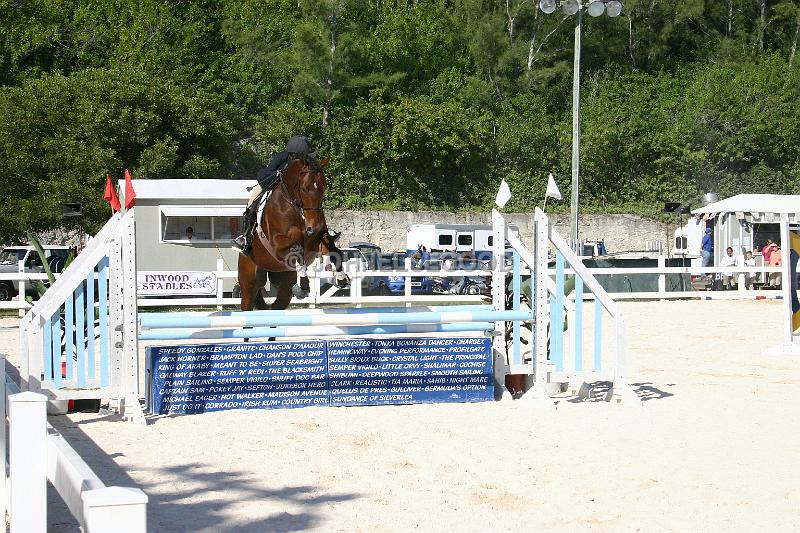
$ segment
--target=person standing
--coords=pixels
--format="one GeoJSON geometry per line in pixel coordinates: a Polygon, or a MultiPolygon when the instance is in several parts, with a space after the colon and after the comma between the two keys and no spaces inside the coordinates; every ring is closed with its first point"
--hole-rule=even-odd
{"type": "Polygon", "coordinates": [[[707,227],[705,230],[705,234],[702,240],[701,249],[702,262],[701,267],[708,267],[713,266],[713,242],[712,229],[707,227]]]}
{"type": "Polygon", "coordinates": [[[762,248],[761,253],[762,251],[763,261],[765,265],[769,265],[772,252],[777,249],[777,245],[770,239],[768,239],[762,248]]]}
{"type": "MultiPolygon", "coordinates": [[[[778,267],[782,266],[782,252],[780,246],[773,243],[774,248],[770,254],[769,259],[769,266],[774,267],[778,267]]],[[[779,288],[782,282],[782,274],[779,272],[773,272],[769,274],[769,286],[776,289],[779,288]]]]}
{"type": "MultiPolygon", "coordinates": [[[[751,251],[748,251],[745,253],[744,266],[752,267],[756,267],[756,261],[751,251]]],[[[756,274],[748,273],[745,274],[745,285],[748,290],[751,289],[756,277],[756,274]]]]}
{"type": "MultiPolygon", "coordinates": [[[[722,259],[720,263],[720,267],[738,267],[738,257],[733,255],[733,247],[727,247],[726,254],[722,259]]],[[[722,274],[723,282],[723,288],[726,290],[735,288],[733,281],[735,277],[735,273],[731,271],[727,271],[722,274]]]]}

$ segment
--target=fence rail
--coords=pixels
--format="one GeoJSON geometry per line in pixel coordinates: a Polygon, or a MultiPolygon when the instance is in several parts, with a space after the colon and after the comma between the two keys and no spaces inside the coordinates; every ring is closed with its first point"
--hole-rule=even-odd
{"type": "Polygon", "coordinates": [[[0,426],[0,445],[4,468],[2,477],[3,531],[9,526],[12,533],[44,533],[47,529],[47,482],[51,483],[84,532],[90,533],[121,532],[142,533],[146,531],[146,509],[148,498],[140,489],[129,487],[107,487],[56,429],[47,422],[46,413],[47,398],[41,394],[21,391],[5,372],[5,357],[0,353],[0,388],[0,410],[3,414],[3,422],[0,426]],[[8,422],[8,434],[6,434],[6,418],[8,422]],[[11,522],[7,524],[6,511],[11,522]],[[30,458],[43,458],[37,461],[30,458]]]}
{"type": "MultiPolygon", "coordinates": [[[[490,277],[492,270],[431,270],[407,268],[400,270],[348,270],[352,283],[348,289],[338,289],[330,287],[323,291],[326,283],[332,283],[332,274],[319,269],[309,269],[312,292],[306,299],[292,301],[297,305],[307,305],[312,308],[319,305],[336,304],[374,305],[380,303],[411,305],[419,303],[472,303],[486,300],[479,295],[438,294],[422,294],[412,291],[411,279],[422,277],[456,278],[465,276],[490,277]],[[365,292],[363,283],[371,277],[404,277],[404,294],[376,295],[365,292]]],[[[745,276],[749,274],[764,275],[765,281],[770,274],[783,272],[781,266],[729,267],[663,266],[667,257],[658,256],[659,267],[636,267],[586,268],[587,272],[596,277],[619,275],[629,276],[652,275],[658,276],[658,291],[640,291],[608,292],[613,299],[671,299],[693,297],[708,299],[745,299],[777,297],[778,292],[774,290],[746,290],[745,276]],[[665,276],[679,274],[716,276],[733,272],[736,276],[737,291],[701,290],[667,290],[665,276]]],[[[217,279],[217,287],[214,295],[203,297],[140,297],[137,301],[138,307],[193,307],[221,309],[239,305],[240,299],[224,292],[223,279],[237,279],[237,271],[225,270],[223,261],[219,258],[214,273],[217,279]]],[[[7,281],[14,283],[18,294],[10,301],[0,301],[0,309],[19,310],[20,318],[32,305],[25,300],[25,292],[21,290],[23,284],[33,281],[48,281],[46,273],[0,273],[0,282],[7,281]]],[[[552,278],[557,274],[554,267],[547,271],[552,278]]],[[[575,274],[573,269],[565,268],[565,274],[575,274]]],[[[522,275],[530,275],[528,269],[522,269],[522,275]]],[[[592,293],[585,293],[585,298],[593,299],[592,293]]]]}

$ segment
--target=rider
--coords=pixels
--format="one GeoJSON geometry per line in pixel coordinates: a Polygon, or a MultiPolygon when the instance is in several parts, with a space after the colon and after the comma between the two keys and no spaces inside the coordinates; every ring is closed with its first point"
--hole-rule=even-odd
{"type": "Polygon", "coordinates": [[[268,167],[263,167],[257,174],[256,178],[258,182],[253,188],[244,215],[243,234],[233,239],[233,249],[248,256],[251,252],[253,233],[257,220],[258,203],[256,199],[260,197],[263,191],[270,191],[279,181],[281,173],[291,161],[303,155],[314,159],[315,153],[309,139],[301,135],[295,135],[288,140],[285,150],[274,154],[268,167]]]}

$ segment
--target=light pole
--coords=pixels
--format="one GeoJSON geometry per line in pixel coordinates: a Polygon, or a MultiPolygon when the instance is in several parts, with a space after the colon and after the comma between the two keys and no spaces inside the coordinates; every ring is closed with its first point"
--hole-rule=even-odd
{"type": "Polygon", "coordinates": [[[573,81],[573,98],[572,107],[573,111],[572,152],[572,190],[570,214],[570,237],[572,249],[581,255],[578,224],[579,212],[580,141],[580,65],[582,22],[584,8],[590,16],[596,17],[601,16],[604,12],[610,17],[618,17],[622,10],[622,3],[617,0],[591,0],[584,2],[584,0],[540,0],[539,7],[544,13],[549,14],[554,12],[559,3],[564,13],[569,16],[576,15],[574,50],[573,81]]]}

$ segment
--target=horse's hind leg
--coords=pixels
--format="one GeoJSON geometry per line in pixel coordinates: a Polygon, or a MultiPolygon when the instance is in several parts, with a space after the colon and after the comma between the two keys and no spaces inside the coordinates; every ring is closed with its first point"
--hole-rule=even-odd
{"type": "Polygon", "coordinates": [[[257,272],[258,268],[254,262],[247,256],[240,254],[238,264],[238,278],[241,295],[241,302],[240,306],[242,311],[249,311],[254,308],[255,300],[255,296],[258,289],[257,284],[257,272]]]}
{"type": "Polygon", "coordinates": [[[258,268],[255,275],[254,294],[253,296],[255,308],[261,310],[269,309],[262,295],[262,290],[265,286],[269,275],[268,271],[258,268]]]}
{"type": "Polygon", "coordinates": [[[296,272],[288,272],[270,273],[269,277],[271,282],[276,285],[277,289],[275,299],[270,307],[271,309],[280,310],[286,309],[289,305],[292,299],[292,288],[296,279],[296,272]]]}

